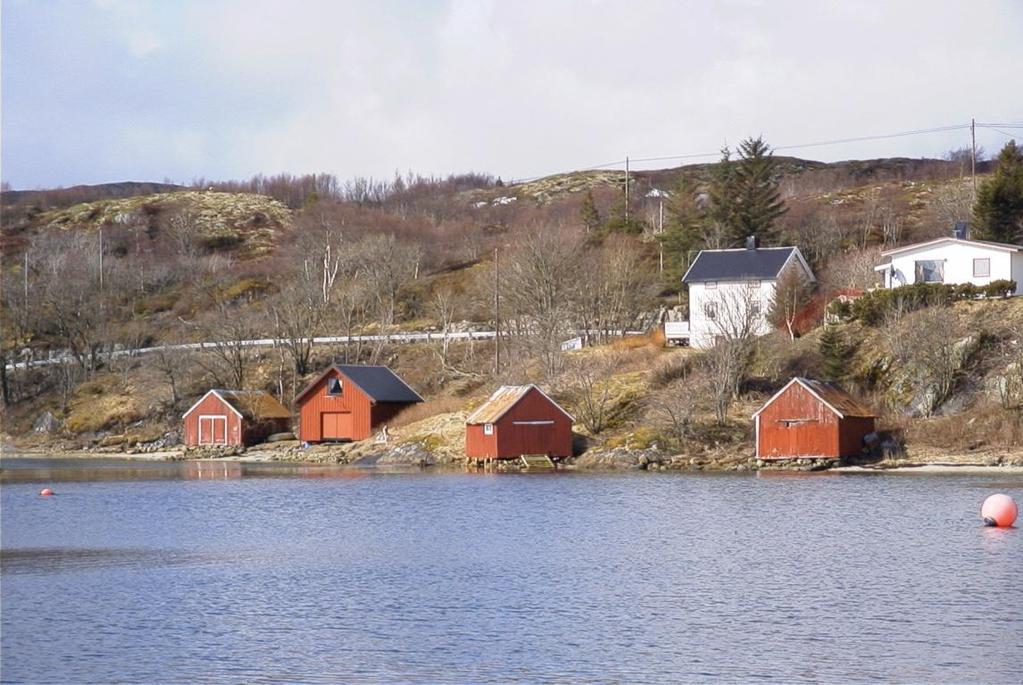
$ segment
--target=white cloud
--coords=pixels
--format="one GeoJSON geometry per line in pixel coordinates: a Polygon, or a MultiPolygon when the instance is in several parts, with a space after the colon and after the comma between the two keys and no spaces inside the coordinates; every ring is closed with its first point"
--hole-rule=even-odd
{"type": "MultiPolygon", "coordinates": [[[[1009,0],[975,5],[956,2],[862,4],[854,1],[682,3],[669,0],[632,3],[610,2],[455,0],[446,3],[309,1],[298,4],[267,0],[143,4],[98,0],[135,57],[158,61],[174,105],[145,122],[146,130],[165,131],[168,142],[185,130],[193,136],[187,155],[169,156],[166,163],[188,165],[188,172],[240,176],[256,173],[330,171],[343,175],[390,175],[396,168],[438,173],[472,169],[519,177],[632,157],[704,152],[761,132],[775,145],[939,126],[978,118],[1023,118],[1023,103],[1012,96],[1010,69],[1023,62],[1023,42],[1017,40],[1023,9],[1009,0]]],[[[828,159],[901,154],[935,154],[964,141],[954,135],[805,150],[805,156],[828,159]]],[[[145,97],[125,91],[125,102],[145,97]]]]}

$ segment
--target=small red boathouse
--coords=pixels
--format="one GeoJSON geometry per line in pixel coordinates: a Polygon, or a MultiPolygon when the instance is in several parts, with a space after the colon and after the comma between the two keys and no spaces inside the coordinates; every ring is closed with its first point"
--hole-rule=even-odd
{"type": "Polygon", "coordinates": [[[468,417],[466,429],[466,457],[489,460],[517,458],[524,455],[545,455],[551,457],[567,457],[572,455],[572,433],[573,417],[535,385],[502,386],[481,406],[468,417]]]}
{"type": "Polygon", "coordinates": [[[795,377],[753,415],[756,437],[756,456],[760,459],[837,458],[855,456],[862,452],[864,437],[874,431],[876,414],[837,386],[825,382],[795,377]]]}
{"type": "Polygon", "coordinates": [[[288,431],[291,417],[291,412],[266,391],[211,389],[183,415],[184,444],[190,446],[230,446],[257,444],[271,434],[288,431]]]}
{"type": "Polygon", "coordinates": [[[375,429],[391,420],[404,409],[424,400],[386,366],[334,365],[324,371],[300,392],[295,401],[299,414],[299,440],[312,443],[349,440],[363,440],[371,437],[375,429]]]}

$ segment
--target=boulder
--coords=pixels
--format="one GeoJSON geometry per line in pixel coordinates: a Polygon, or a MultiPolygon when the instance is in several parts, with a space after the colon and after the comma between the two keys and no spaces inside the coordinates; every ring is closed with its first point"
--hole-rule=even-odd
{"type": "Polygon", "coordinates": [[[33,432],[44,434],[52,434],[57,432],[61,429],[62,425],[60,421],[52,412],[46,411],[38,416],[33,423],[33,432]]]}

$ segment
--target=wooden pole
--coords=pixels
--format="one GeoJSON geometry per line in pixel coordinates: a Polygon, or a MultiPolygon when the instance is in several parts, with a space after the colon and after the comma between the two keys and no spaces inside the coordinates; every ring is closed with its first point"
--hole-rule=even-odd
{"type": "Polygon", "coordinates": [[[630,210],[629,205],[630,201],[629,174],[630,169],[629,164],[629,157],[626,155],[625,164],[625,209],[624,214],[626,225],[628,225],[629,219],[629,212],[630,210]]]}
{"type": "Polygon", "coordinates": [[[976,204],[977,194],[976,169],[976,148],[975,125],[975,119],[971,118],[971,140],[972,144],[971,165],[971,171],[973,191],[973,200],[976,204]]]}
{"type": "Polygon", "coordinates": [[[494,279],[494,312],[495,326],[494,349],[494,372],[496,377],[500,371],[500,331],[501,327],[500,312],[500,301],[499,296],[500,292],[499,281],[499,249],[495,247],[494,252],[494,266],[495,270],[494,279]]]}

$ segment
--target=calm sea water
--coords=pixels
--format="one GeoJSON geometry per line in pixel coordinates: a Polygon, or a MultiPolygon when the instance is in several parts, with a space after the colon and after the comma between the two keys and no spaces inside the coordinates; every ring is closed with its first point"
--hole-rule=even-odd
{"type": "Polygon", "coordinates": [[[354,476],[324,469],[283,471],[290,476],[190,479],[181,465],[139,466],[127,477],[111,464],[105,476],[93,473],[55,484],[56,497],[38,497],[39,482],[19,482],[6,470],[2,494],[2,682],[649,683],[708,681],[949,682],[1023,682],[1023,530],[982,528],[977,512],[985,495],[1001,490],[1023,501],[1023,480],[1019,476],[567,474],[528,475],[388,474],[354,476]]]}

